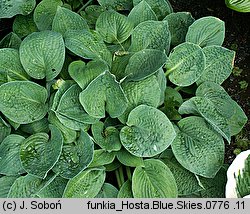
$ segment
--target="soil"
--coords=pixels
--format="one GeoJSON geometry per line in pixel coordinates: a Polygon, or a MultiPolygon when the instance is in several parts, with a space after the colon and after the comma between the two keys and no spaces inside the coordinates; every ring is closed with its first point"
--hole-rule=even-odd
{"type": "MultiPolygon", "coordinates": [[[[226,33],[225,40],[223,46],[236,51],[235,67],[236,67],[235,71],[223,84],[223,86],[233,99],[242,107],[249,119],[250,117],[250,13],[241,13],[234,11],[230,9],[225,6],[224,0],[217,0],[213,1],[209,0],[188,0],[190,1],[182,0],[169,0],[171,3],[175,12],[182,11],[186,11],[191,12],[192,16],[196,19],[206,16],[214,16],[219,18],[225,22],[226,29],[226,33]],[[241,86],[241,85],[248,83],[248,87],[241,86]]],[[[243,132],[239,138],[243,138],[248,144],[243,148],[239,148],[240,147],[234,137],[233,142],[226,149],[226,155],[225,162],[230,164],[235,157],[234,150],[238,148],[242,150],[250,148],[249,139],[250,141],[250,122],[249,120],[244,128],[243,132]]]]}
{"type": "MultiPolygon", "coordinates": [[[[242,107],[249,119],[250,117],[250,13],[239,13],[227,8],[225,5],[224,0],[214,0],[216,1],[206,0],[170,0],[175,12],[182,11],[187,11],[191,13],[195,19],[197,19],[206,16],[215,16],[225,21],[226,29],[226,34],[225,41],[223,46],[236,51],[235,68],[236,66],[235,72],[222,84],[234,100],[242,107]],[[248,83],[248,87],[241,86],[248,83]]],[[[244,140],[248,143],[242,148],[234,138],[232,143],[226,148],[226,157],[225,159],[226,163],[231,163],[235,156],[234,152],[235,148],[239,148],[243,150],[250,148],[250,122],[249,120],[239,138],[244,140]]],[[[13,19],[0,19],[0,39],[4,37],[11,30],[13,19]]]]}

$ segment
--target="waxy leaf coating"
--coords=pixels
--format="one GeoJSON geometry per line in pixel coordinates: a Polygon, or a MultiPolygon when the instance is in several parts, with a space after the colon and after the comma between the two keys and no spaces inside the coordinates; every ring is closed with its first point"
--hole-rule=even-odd
{"type": "Polygon", "coordinates": [[[204,71],[205,67],[205,63],[206,61],[205,56],[201,48],[197,45],[190,43],[183,43],[173,48],[168,58],[166,63],[167,75],[169,74],[169,80],[176,85],[181,86],[188,86],[192,84],[198,80],[201,76],[204,71]]]}
{"type": "Polygon", "coordinates": [[[30,123],[42,119],[46,115],[47,111],[47,106],[46,102],[48,94],[45,88],[35,83],[27,81],[15,81],[7,83],[0,86],[0,111],[6,116],[13,121],[17,123],[24,124],[30,123]]]}
{"type": "Polygon", "coordinates": [[[105,109],[109,114],[113,118],[119,117],[125,110],[127,106],[127,100],[122,89],[120,85],[116,80],[114,75],[109,72],[104,72],[96,78],[90,83],[86,89],[81,92],[79,98],[82,105],[87,113],[92,117],[101,118],[105,117],[105,109]],[[93,98],[93,93],[95,95],[93,98]]]}
{"type": "Polygon", "coordinates": [[[171,146],[174,154],[179,163],[185,168],[194,173],[209,178],[213,178],[219,170],[223,164],[224,160],[224,156],[225,148],[224,143],[222,137],[213,130],[206,122],[203,118],[193,116],[185,118],[178,122],[178,126],[180,130],[177,134],[177,136],[171,146]]]}
{"type": "Polygon", "coordinates": [[[23,66],[26,72],[33,78],[38,79],[42,79],[46,77],[46,81],[50,81],[56,77],[61,71],[63,66],[65,55],[65,51],[64,42],[61,34],[55,32],[49,31],[44,31],[40,32],[36,32],[31,34],[25,38],[21,44],[20,49],[20,59],[23,66]]]}
{"type": "Polygon", "coordinates": [[[132,188],[133,194],[135,198],[176,198],[177,196],[177,188],[175,180],[173,175],[170,170],[164,163],[159,160],[153,159],[148,159],[144,161],[144,166],[140,166],[136,168],[133,174],[132,181],[132,188]]]}
{"type": "Polygon", "coordinates": [[[172,124],[165,114],[153,107],[148,106],[144,105],[140,105],[131,111],[128,117],[127,126],[121,129],[120,136],[121,142],[124,147],[132,154],[139,157],[152,157],[162,152],[171,144],[174,139],[176,135],[175,131],[172,124]]]}

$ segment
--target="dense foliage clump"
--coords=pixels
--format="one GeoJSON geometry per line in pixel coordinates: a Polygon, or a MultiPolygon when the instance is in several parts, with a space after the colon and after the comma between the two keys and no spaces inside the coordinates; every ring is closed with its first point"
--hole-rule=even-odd
{"type": "Polygon", "coordinates": [[[196,20],[187,12],[174,12],[168,0],[107,0],[89,1],[84,5],[79,0],[44,0],[37,2],[33,0],[21,0],[17,3],[13,0],[0,2],[0,18],[9,18],[15,16],[13,31],[4,37],[0,44],[0,183],[0,197],[161,197],[223,197],[226,182],[224,161],[225,143],[230,143],[232,137],[240,132],[247,120],[246,116],[240,107],[227,93],[221,85],[230,75],[233,67],[235,52],[222,47],[225,35],[225,27],[224,22],[214,17],[206,17],[196,20]]]}

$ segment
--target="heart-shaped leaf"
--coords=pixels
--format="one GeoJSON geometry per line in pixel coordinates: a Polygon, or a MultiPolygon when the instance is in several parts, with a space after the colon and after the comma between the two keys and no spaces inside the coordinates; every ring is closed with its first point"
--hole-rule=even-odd
{"type": "Polygon", "coordinates": [[[27,81],[15,81],[13,82],[6,83],[0,86],[0,111],[6,116],[13,121],[17,123],[24,124],[30,123],[42,119],[46,115],[47,111],[47,107],[46,103],[47,97],[47,90],[43,87],[35,83],[27,81]]]}
{"type": "Polygon", "coordinates": [[[79,98],[80,98],[80,102],[84,108],[87,113],[92,117],[101,118],[105,117],[105,109],[109,114],[113,118],[119,117],[125,110],[127,106],[127,100],[122,89],[120,85],[116,80],[114,75],[109,72],[104,72],[96,78],[90,83],[86,89],[81,92],[79,98]],[[93,93],[95,95],[93,98],[93,93]]]}
{"type": "Polygon", "coordinates": [[[114,186],[113,185],[108,183],[104,183],[100,191],[95,198],[117,198],[118,193],[118,189],[114,186]]]}
{"type": "Polygon", "coordinates": [[[175,131],[172,124],[165,114],[153,107],[148,106],[144,105],[140,105],[131,111],[128,117],[127,126],[123,128],[120,133],[120,137],[122,145],[132,154],[139,157],[152,157],[164,151],[173,141],[176,135],[175,131]]]}
{"type": "Polygon", "coordinates": [[[63,66],[65,55],[65,51],[64,42],[61,34],[55,32],[49,31],[44,31],[40,32],[36,32],[31,34],[25,38],[21,44],[20,49],[20,59],[23,66],[26,72],[33,78],[38,79],[42,79],[46,77],[46,80],[49,81],[53,80],[60,72],[63,66]]]}

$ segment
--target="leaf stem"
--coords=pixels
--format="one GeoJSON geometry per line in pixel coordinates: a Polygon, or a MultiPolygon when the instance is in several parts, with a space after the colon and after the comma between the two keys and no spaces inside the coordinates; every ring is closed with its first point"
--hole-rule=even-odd
{"type": "Polygon", "coordinates": [[[119,166],[119,170],[118,168],[120,177],[121,185],[122,186],[123,185],[125,181],[123,171],[122,165],[120,168],[119,166]]]}
{"type": "Polygon", "coordinates": [[[127,176],[129,180],[132,180],[132,177],[130,167],[126,166],[126,170],[127,176]]]}
{"type": "Polygon", "coordinates": [[[122,185],[121,182],[119,173],[118,168],[116,171],[115,169],[115,173],[117,182],[119,189],[120,189],[122,185]]]}
{"type": "Polygon", "coordinates": [[[179,91],[183,88],[182,86],[178,86],[174,88],[174,90],[179,91]]]}
{"type": "Polygon", "coordinates": [[[93,0],[90,0],[80,8],[77,12],[78,13],[79,13],[92,3],[93,0]]]}

